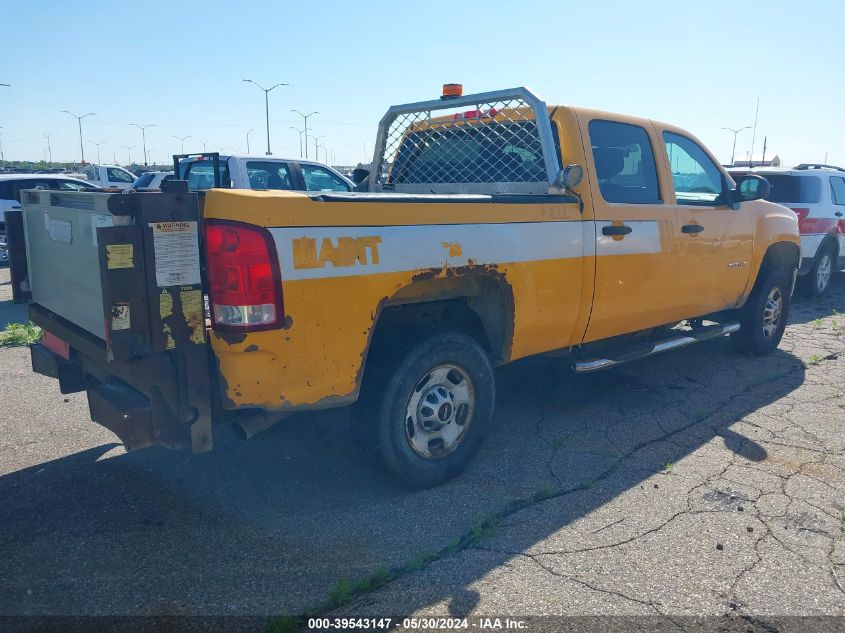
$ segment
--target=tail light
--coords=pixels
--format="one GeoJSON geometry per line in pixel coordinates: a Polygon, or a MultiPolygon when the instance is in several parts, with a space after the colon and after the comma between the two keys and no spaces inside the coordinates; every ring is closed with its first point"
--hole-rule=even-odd
{"type": "Polygon", "coordinates": [[[274,329],[282,327],[284,322],[284,313],[280,270],[275,245],[269,231],[263,227],[237,222],[217,220],[209,220],[204,223],[207,274],[213,326],[216,330],[241,332],[274,329]]]}

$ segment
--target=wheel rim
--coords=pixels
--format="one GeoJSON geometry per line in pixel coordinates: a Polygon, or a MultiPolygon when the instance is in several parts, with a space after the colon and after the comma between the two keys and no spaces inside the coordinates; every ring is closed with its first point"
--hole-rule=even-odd
{"type": "Polygon", "coordinates": [[[435,367],[421,376],[410,395],[406,409],[405,420],[405,437],[413,451],[420,456],[427,459],[441,458],[454,452],[466,436],[475,412],[475,387],[470,377],[464,369],[454,364],[443,364],[435,367]]]}
{"type": "Polygon", "coordinates": [[[774,287],[769,292],[763,312],[763,332],[765,337],[771,339],[776,333],[781,318],[783,306],[783,295],[779,287],[774,287]]]}
{"type": "Polygon", "coordinates": [[[832,268],[831,259],[829,255],[826,253],[821,256],[817,270],[816,281],[818,290],[823,291],[829,283],[832,268]]]}

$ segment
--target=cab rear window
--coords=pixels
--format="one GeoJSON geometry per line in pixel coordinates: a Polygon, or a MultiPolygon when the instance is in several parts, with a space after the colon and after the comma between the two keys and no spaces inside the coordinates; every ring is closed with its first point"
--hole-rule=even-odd
{"type": "Polygon", "coordinates": [[[796,176],[784,174],[761,174],[768,180],[771,186],[771,192],[767,199],[773,202],[782,203],[803,203],[810,204],[819,202],[821,191],[821,179],[816,176],[796,176]]]}

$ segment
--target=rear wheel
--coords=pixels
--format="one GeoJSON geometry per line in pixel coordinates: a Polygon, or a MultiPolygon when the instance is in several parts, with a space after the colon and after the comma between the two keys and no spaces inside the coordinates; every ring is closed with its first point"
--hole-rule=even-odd
{"type": "Polygon", "coordinates": [[[815,297],[822,296],[828,288],[834,267],[834,261],[835,253],[834,249],[829,243],[821,247],[812,266],[810,271],[805,275],[799,278],[799,288],[804,295],[810,297],[815,297]]]}
{"type": "Polygon", "coordinates": [[[433,486],[454,477],[464,469],[486,435],[494,409],[495,391],[493,371],[486,353],[474,339],[463,334],[450,333],[433,336],[422,341],[405,353],[381,366],[384,383],[367,385],[358,404],[354,423],[357,427],[358,443],[369,443],[382,465],[404,485],[416,488],[433,486]]]}
{"type": "Polygon", "coordinates": [[[759,280],[745,306],[736,312],[742,328],[731,335],[732,344],[740,351],[764,356],[774,351],[782,338],[788,316],[790,301],[790,282],[783,270],[775,269],[767,273],[765,277],[759,280]]]}

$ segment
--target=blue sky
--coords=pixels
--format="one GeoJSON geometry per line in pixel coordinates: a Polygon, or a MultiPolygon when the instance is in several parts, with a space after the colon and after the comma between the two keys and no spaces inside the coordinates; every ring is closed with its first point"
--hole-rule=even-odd
{"type": "MultiPolygon", "coordinates": [[[[119,3],[34,0],[4,4],[0,82],[13,85],[0,91],[0,132],[6,159],[42,159],[46,153],[45,135],[50,132],[53,160],[79,160],[77,121],[60,110],[98,113],[84,121],[86,159],[97,159],[93,141],[101,141],[102,162],[126,162],[128,145],[136,162],[141,158],[141,132],[129,124],[156,124],[146,132],[151,159],[163,163],[180,145],[173,136],[188,136],[185,151],[201,149],[245,152],[248,129],[252,153],[265,151],[263,93],[240,79],[249,77],[263,84],[292,83],[270,94],[271,143],[274,155],[299,156],[299,118],[288,110],[319,111],[308,123],[340,164],[356,163],[371,153],[377,122],[388,105],[436,97],[443,82],[462,82],[467,93],[527,84],[551,103],[573,104],[650,117],[683,126],[697,135],[725,162],[730,158],[732,135],[720,128],[753,125],[757,97],[760,107],[755,155],[761,153],[763,136],[769,137],[767,156],[777,153],[789,164],[812,161],[845,162],[845,83],[841,68],[845,2],[662,2],[467,1],[436,2],[247,2],[219,1],[119,3]]],[[[752,137],[750,129],[739,135],[736,158],[744,158],[752,137]]]]}

